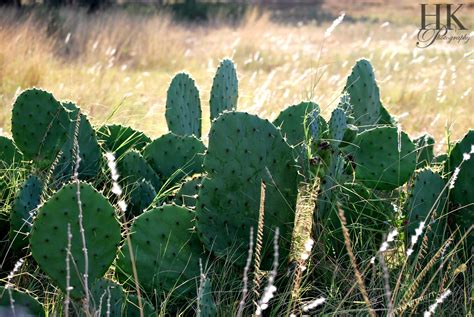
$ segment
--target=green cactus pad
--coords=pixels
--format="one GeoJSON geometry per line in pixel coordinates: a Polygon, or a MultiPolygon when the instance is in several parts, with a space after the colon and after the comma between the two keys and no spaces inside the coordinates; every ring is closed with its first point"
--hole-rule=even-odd
{"type": "Polygon", "coordinates": [[[171,82],[167,92],[166,109],[165,115],[169,130],[178,135],[185,136],[189,136],[193,135],[199,138],[201,135],[201,108],[199,96],[199,92],[195,85],[194,81],[187,73],[178,73],[171,82]]]}
{"type": "Polygon", "coordinates": [[[196,199],[203,177],[202,175],[198,175],[189,179],[184,183],[181,186],[180,190],[176,194],[173,200],[177,205],[181,205],[190,208],[194,208],[196,204],[196,199]]]}
{"type": "MultiPolygon", "coordinates": [[[[192,293],[199,277],[199,258],[204,256],[202,246],[197,236],[193,231],[194,221],[194,215],[191,210],[173,205],[166,205],[146,212],[136,218],[131,227],[131,243],[134,249],[135,264],[140,285],[147,293],[160,295],[164,293],[168,295],[172,290],[174,295],[181,297],[192,293]]],[[[133,273],[128,244],[125,244],[121,251],[116,266],[121,278],[133,286],[133,273]]]]}
{"type": "Polygon", "coordinates": [[[145,180],[141,180],[133,185],[129,194],[129,204],[127,210],[134,216],[138,216],[152,204],[157,194],[155,189],[151,183],[145,180]]]}
{"type": "MultiPolygon", "coordinates": [[[[289,107],[282,111],[279,115],[273,122],[274,125],[281,128],[282,134],[286,137],[289,144],[294,145],[300,144],[307,139],[306,132],[311,134],[310,127],[316,119],[317,121],[318,127],[321,127],[321,120],[325,120],[320,116],[314,114],[319,114],[319,107],[316,103],[310,102],[303,102],[289,107]]],[[[317,131],[318,135],[325,130],[322,128],[317,131]]]]}
{"type": "MultiPolygon", "coordinates": [[[[77,270],[71,265],[70,284],[73,288],[70,293],[72,297],[79,298],[83,296],[83,289],[82,285],[84,270],[84,261],[83,246],[78,221],[79,209],[77,195],[77,183],[72,183],[65,186],[40,207],[31,231],[30,240],[32,255],[42,270],[46,272],[54,282],[58,286],[64,291],[66,287],[66,261],[68,238],[68,223],[71,227],[72,242],[71,254],[77,266],[77,270]]],[[[120,230],[120,225],[117,220],[115,210],[105,197],[87,183],[80,183],[80,199],[82,203],[83,225],[85,234],[89,265],[88,278],[90,284],[105,274],[115,257],[121,237],[120,230]]]]}
{"type": "Polygon", "coordinates": [[[119,125],[113,124],[115,125],[105,125],[99,128],[97,132],[97,137],[105,151],[113,152],[118,160],[129,150],[134,149],[139,151],[143,149],[147,144],[151,142],[151,139],[142,132],[138,131],[126,126],[119,125]]]}
{"type": "MultiPolygon", "coordinates": [[[[460,208],[454,214],[455,224],[459,226],[463,232],[468,229],[474,222],[474,189],[472,185],[474,181],[474,154],[470,154],[471,158],[468,160],[463,161],[463,153],[470,153],[474,144],[474,130],[469,130],[462,140],[457,143],[452,150],[449,157],[449,168],[454,173],[455,169],[460,166],[458,175],[450,194],[450,200],[460,208]]],[[[468,238],[469,243],[472,247],[474,243],[474,232],[471,231],[468,238]]]]}
{"type": "Polygon", "coordinates": [[[13,106],[12,115],[12,132],[15,143],[22,152],[26,159],[34,160],[42,166],[52,162],[66,140],[68,130],[70,125],[70,121],[67,112],[59,102],[55,99],[51,93],[38,89],[34,88],[23,91],[17,98],[13,106]]]}
{"type": "Polygon", "coordinates": [[[210,95],[210,110],[211,122],[219,116],[223,112],[227,110],[229,111],[237,109],[238,91],[238,80],[235,67],[232,61],[228,59],[221,60],[221,62],[214,77],[210,95]]]}
{"type": "Polygon", "coordinates": [[[115,316],[122,316],[122,308],[125,294],[121,286],[113,281],[103,278],[101,278],[95,282],[92,286],[90,290],[90,304],[91,308],[94,312],[94,316],[100,317],[115,316]]]}
{"type": "Polygon", "coordinates": [[[9,236],[12,243],[12,248],[15,250],[19,250],[28,246],[28,235],[31,229],[31,225],[33,221],[33,217],[36,210],[40,203],[43,187],[41,180],[37,176],[31,175],[24,183],[18,192],[10,213],[10,229],[9,236]]]}
{"type": "Polygon", "coordinates": [[[345,133],[348,128],[348,119],[345,111],[341,108],[337,108],[333,110],[329,123],[329,126],[330,136],[329,136],[331,144],[335,147],[339,147],[341,142],[344,138],[345,133]]]}
{"type": "Polygon", "coordinates": [[[146,147],[143,152],[143,156],[150,165],[159,175],[163,181],[169,181],[173,183],[188,175],[202,172],[202,165],[204,153],[206,149],[202,141],[193,136],[179,136],[172,133],[168,133],[155,140],[146,147]]]}
{"type": "Polygon", "coordinates": [[[404,207],[408,222],[406,232],[407,242],[409,242],[410,237],[415,234],[415,229],[417,229],[421,221],[424,221],[426,225],[430,225],[431,229],[429,235],[429,244],[431,249],[437,251],[443,241],[443,234],[446,223],[446,217],[443,211],[446,206],[447,189],[445,180],[438,174],[428,169],[419,172],[416,176],[408,198],[404,207]]]}
{"type": "Polygon", "coordinates": [[[198,293],[198,313],[195,315],[198,317],[213,317],[217,316],[217,308],[213,298],[212,287],[211,282],[209,278],[205,278],[199,288],[198,293]]]}
{"type": "Polygon", "coordinates": [[[357,61],[353,68],[350,76],[348,77],[345,89],[349,94],[351,103],[353,106],[353,113],[355,120],[354,124],[363,129],[370,128],[377,124],[389,124],[391,121],[389,114],[383,106],[380,100],[379,88],[378,88],[372,66],[369,61],[362,59],[357,61]]]}
{"type": "Polygon", "coordinates": [[[4,136],[0,136],[0,169],[2,169],[9,168],[12,164],[21,160],[22,156],[21,154],[15,145],[12,140],[4,136]]]}
{"type": "Polygon", "coordinates": [[[76,148],[75,144],[75,139],[76,127],[78,129],[77,142],[79,150],[80,160],[78,171],[78,177],[82,180],[89,180],[93,178],[98,174],[101,155],[100,148],[98,144],[95,132],[86,116],[80,113],[80,120],[78,128],[77,121],[79,109],[73,102],[65,102],[61,104],[68,112],[69,119],[71,122],[66,140],[61,149],[61,154],[59,158],[55,169],[53,175],[55,185],[59,185],[64,183],[70,181],[73,175],[77,160],[75,152],[76,148]]]}
{"type": "Polygon", "coordinates": [[[353,154],[356,165],[355,173],[356,179],[360,181],[370,188],[385,190],[392,190],[404,184],[409,178],[415,169],[416,165],[416,157],[415,146],[404,131],[400,131],[400,136],[398,134],[397,128],[384,126],[367,130],[359,134],[354,141],[356,150],[353,154]],[[400,137],[400,144],[397,143],[400,137]],[[397,150],[400,145],[400,152],[397,150]]]}
{"type": "Polygon", "coordinates": [[[120,160],[118,164],[118,169],[120,174],[120,178],[127,187],[127,183],[128,184],[132,185],[142,180],[148,181],[152,184],[155,189],[159,189],[161,186],[161,182],[159,177],[143,157],[141,154],[134,150],[133,150],[126,153],[120,160]]]}
{"type": "Polygon", "coordinates": [[[277,128],[267,120],[243,112],[228,112],[220,116],[212,125],[209,138],[209,148],[203,165],[208,176],[202,182],[196,206],[196,225],[201,239],[207,248],[218,255],[229,256],[231,261],[239,265],[245,264],[249,241],[249,231],[252,226],[256,231],[259,214],[261,181],[266,182],[265,209],[265,224],[262,254],[262,267],[270,268],[272,264],[274,231],[277,226],[280,230],[280,247],[281,263],[284,263],[289,250],[293,227],[297,190],[297,168],[292,154],[293,150],[284,140],[277,128]]]}
{"type": "Polygon", "coordinates": [[[417,169],[425,167],[430,165],[433,160],[434,156],[434,145],[435,141],[433,137],[428,134],[424,134],[413,141],[416,147],[417,165],[417,169]]]}
{"type": "Polygon", "coordinates": [[[12,288],[8,289],[4,286],[0,286],[0,316],[36,316],[41,317],[45,316],[45,312],[43,306],[34,298],[28,294],[18,290],[12,288]],[[11,303],[13,299],[13,312],[12,307],[11,303]]]}
{"type": "MultiPolygon", "coordinates": [[[[136,295],[128,295],[127,298],[122,317],[141,317],[140,312],[138,298],[136,295]]],[[[147,317],[156,316],[155,310],[152,304],[144,298],[142,296],[142,304],[144,316],[147,317]]]]}

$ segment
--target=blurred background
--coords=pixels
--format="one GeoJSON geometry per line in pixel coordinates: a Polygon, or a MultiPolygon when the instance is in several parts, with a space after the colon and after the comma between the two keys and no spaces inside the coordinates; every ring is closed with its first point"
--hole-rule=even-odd
{"type": "MultiPolygon", "coordinates": [[[[358,58],[369,58],[374,65],[383,103],[413,137],[425,132],[431,133],[438,141],[438,151],[443,150],[448,139],[462,136],[468,128],[473,128],[473,39],[466,43],[437,43],[425,49],[416,48],[416,38],[420,25],[420,5],[415,1],[325,1],[321,0],[183,1],[151,0],[147,1],[103,0],[0,0],[0,126],[6,134],[10,129],[10,114],[12,101],[21,90],[33,86],[50,90],[57,98],[75,100],[92,118],[92,123],[118,122],[128,124],[154,137],[166,132],[164,114],[166,93],[170,80],[177,71],[185,71],[191,74],[200,89],[204,126],[208,128],[208,100],[213,75],[221,59],[228,56],[236,62],[239,78],[239,108],[272,119],[285,107],[303,100],[312,100],[318,103],[326,116],[335,107],[353,65],[358,58]],[[342,22],[330,33],[327,28],[344,12],[342,22]]],[[[473,30],[474,1],[457,2],[465,5],[457,15],[473,30]]]]}

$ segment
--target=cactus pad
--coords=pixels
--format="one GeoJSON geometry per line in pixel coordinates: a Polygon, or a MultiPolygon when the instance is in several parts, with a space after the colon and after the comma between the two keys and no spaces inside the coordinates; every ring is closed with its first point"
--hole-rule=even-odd
{"type": "Polygon", "coordinates": [[[193,136],[179,136],[172,133],[168,133],[156,139],[145,148],[143,152],[143,156],[150,165],[159,175],[164,182],[170,179],[172,183],[187,175],[191,175],[202,171],[202,165],[205,148],[204,144],[200,140],[193,136]]]}
{"type": "Polygon", "coordinates": [[[202,175],[198,175],[189,179],[184,183],[181,186],[180,190],[176,194],[173,200],[177,205],[181,205],[190,208],[194,208],[196,203],[196,199],[203,177],[202,175]]]}
{"type": "Polygon", "coordinates": [[[159,189],[161,186],[161,182],[159,177],[146,161],[141,154],[134,150],[133,150],[126,153],[118,163],[118,167],[121,181],[125,184],[129,184],[131,185],[140,181],[145,180],[151,183],[155,189],[159,189]]]}
{"type": "Polygon", "coordinates": [[[124,292],[121,286],[110,280],[103,278],[101,278],[94,283],[90,289],[90,293],[91,307],[95,314],[93,315],[99,317],[118,316],[122,316],[122,308],[124,300],[124,292]]]}
{"type": "Polygon", "coordinates": [[[234,110],[237,108],[238,92],[238,80],[235,68],[233,62],[228,59],[224,59],[220,64],[214,77],[210,95],[210,110],[211,122],[219,116],[223,112],[227,110],[234,110]]]}
{"type": "Polygon", "coordinates": [[[58,161],[53,175],[55,184],[58,185],[69,181],[73,175],[77,160],[76,156],[75,135],[77,128],[77,143],[79,152],[80,160],[78,171],[78,177],[82,180],[88,180],[94,178],[99,171],[99,165],[101,158],[100,148],[97,141],[95,133],[88,119],[84,114],[80,114],[79,126],[77,127],[77,122],[79,109],[73,102],[65,102],[61,104],[68,111],[68,115],[71,122],[68,131],[66,141],[61,149],[61,154],[58,161]]]}
{"type": "Polygon", "coordinates": [[[33,221],[33,217],[36,212],[36,210],[40,203],[43,187],[41,180],[37,176],[31,175],[23,184],[16,197],[10,214],[10,230],[9,235],[12,242],[12,248],[15,250],[19,250],[28,246],[28,235],[31,229],[31,225],[33,221]]]}
{"type": "Polygon", "coordinates": [[[0,316],[36,316],[41,317],[46,316],[42,305],[34,298],[28,294],[12,288],[8,289],[0,285],[0,316]],[[13,299],[13,312],[12,307],[11,303],[13,299]]]}
{"type": "Polygon", "coordinates": [[[415,169],[416,165],[416,157],[415,146],[404,131],[400,131],[400,136],[396,127],[378,127],[363,132],[358,135],[354,141],[356,149],[353,155],[355,160],[356,166],[355,173],[356,179],[360,181],[370,188],[385,190],[391,190],[404,184],[409,178],[415,169]],[[400,153],[398,150],[400,146],[400,153]]]}
{"type": "MultiPolygon", "coordinates": [[[[66,261],[68,238],[68,223],[71,227],[72,241],[71,254],[77,266],[77,270],[71,265],[70,284],[73,288],[70,293],[72,297],[77,298],[81,297],[83,293],[84,255],[78,219],[79,213],[79,208],[77,196],[77,183],[72,183],[65,186],[40,207],[32,228],[30,236],[31,251],[34,258],[39,265],[62,290],[66,290],[66,261]]],[[[115,257],[121,237],[120,230],[120,225],[116,218],[116,212],[106,198],[87,183],[79,183],[80,191],[80,199],[82,203],[83,225],[85,234],[89,266],[88,279],[91,284],[98,278],[102,277],[108,269],[115,257]]]]}
{"type": "Polygon", "coordinates": [[[196,317],[213,317],[217,316],[217,308],[213,298],[212,287],[211,282],[209,278],[205,277],[201,282],[203,284],[199,286],[198,295],[198,312],[196,317]]]}
{"type": "Polygon", "coordinates": [[[142,132],[138,131],[126,126],[118,125],[105,125],[99,128],[97,132],[97,137],[105,150],[114,153],[117,159],[120,159],[128,150],[134,149],[139,151],[143,149],[147,144],[151,142],[151,139],[142,132]]]}
{"type": "Polygon", "coordinates": [[[137,216],[141,214],[145,210],[152,204],[157,194],[155,189],[151,183],[144,179],[132,185],[129,194],[129,204],[127,209],[132,215],[137,216]]]}
{"type": "Polygon", "coordinates": [[[12,140],[4,136],[0,136],[0,169],[9,168],[14,162],[18,162],[20,160],[22,156],[15,145],[12,140]]]}
{"type": "Polygon", "coordinates": [[[416,147],[417,165],[417,169],[425,167],[430,165],[433,160],[434,156],[434,145],[435,141],[433,137],[428,134],[424,134],[418,138],[413,141],[416,147]]]}
{"type": "Polygon", "coordinates": [[[26,159],[31,159],[36,161],[41,165],[51,163],[61,148],[66,139],[68,130],[70,125],[70,121],[67,112],[59,102],[55,99],[51,93],[34,88],[23,91],[17,98],[13,106],[12,117],[12,132],[15,143],[22,152],[26,159]]]}
{"type": "Polygon", "coordinates": [[[389,114],[383,106],[380,100],[379,88],[378,88],[372,66],[369,61],[362,59],[357,61],[355,66],[353,67],[351,75],[348,77],[345,90],[349,93],[355,119],[355,125],[363,129],[369,128],[377,124],[389,124],[391,121],[389,114]]]}
{"type": "MultiPolygon", "coordinates": [[[[127,298],[122,317],[140,317],[140,311],[139,307],[138,298],[136,295],[128,295],[127,298]]],[[[144,298],[142,296],[141,300],[142,302],[143,314],[145,317],[149,317],[156,316],[153,305],[148,301],[144,298]]]]}
{"type": "Polygon", "coordinates": [[[267,120],[243,112],[229,112],[221,115],[212,125],[209,138],[209,148],[203,165],[208,176],[202,182],[196,206],[196,225],[201,239],[207,248],[218,255],[230,256],[233,263],[244,265],[248,248],[250,227],[256,230],[259,214],[261,181],[266,182],[265,209],[265,226],[262,253],[263,267],[270,268],[273,251],[272,243],[275,228],[280,227],[280,255],[283,263],[289,251],[294,219],[297,190],[297,169],[292,153],[292,149],[284,140],[277,128],[267,120]]]}
{"type": "Polygon", "coordinates": [[[194,80],[187,74],[183,73],[179,73],[172,80],[167,92],[166,109],[165,115],[169,130],[178,135],[185,136],[189,136],[193,135],[199,138],[201,135],[201,108],[199,96],[199,92],[195,85],[194,80]]]}
{"type": "Polygon", "coordinates": [[[306,132],[311,134],[311,126],[315,123],[318,127],[317,135],[319,140],[320,133],[324,131],[326,128],[321,126],[325,124],[320,121],[324,120],[319,114],[319,106],[312,102],[302,102],[300,103],[289,107],[282,111],[273,123],[276,126],[281,128],[282,134],[286,137],[289,144],[296,145],[303,142],[307,139],[306,132]]]}
{"type": "MultiPolygon", "coordinates": [[[[164,293],[169,294],[172,290],[174,295],[182,297],[194,290],[199,276],[199,257],[203,256],[202,246],[197,236],[192,230],[194,223],[194,216],[191,210],[173,205],[166,205],[143,213],[135,219],[130,229],[132,233],[130,237],[134,249],[135,265],[141,287],[150,294],[156,293],[160,295],[164,293]]],[[[122,278],[131,277],[124,282],[134,284],[132,266],[128,244],[124,244],[117,262],[117,270],[122,278]]]]}
{"type": "Polygon", "coordinates": [[[415,234],[415,229],[417,229],[421,221],[424,221],[426,225],[430,224],[429,241],[429,245],[433,246],[432,250],[438,250],[443,240],[443,233],[446,223],[446,217],[443,212],[446,205],[447,190],[445,180],[438,174],[428,169],[419,172],[415,177],[412,189],[407,200],[404,208],[407,215],[408,223],[406,233],[408,239],[415,234]]]}

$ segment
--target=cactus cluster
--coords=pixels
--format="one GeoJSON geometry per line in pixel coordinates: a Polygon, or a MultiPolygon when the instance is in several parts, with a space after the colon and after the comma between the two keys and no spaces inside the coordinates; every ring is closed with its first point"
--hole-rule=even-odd
{"type": "MultiPolygon", "coordinates": [[[[257,237],[251,242],[249,233],[259,229],[260,270],[270,270],[273,264],[274,238],[278,229],[279,267],[288,267],[293,239],[298,189],[302,183],[314,182],[319,188],[314,211],[314,235],[330,232],[323,244],[329,253],[344,256],[345,250],[340,215],[342,209],[346,219],[346,226],[358,257],[374,256],[376,250],[364,250],[365,243],[380,244],[384,233],[402,217],[406,220],[406,237],[413,235],[419,223],[424,220],[431,227],[426,236],[439,248],[448,234],[457,230],[463,235],[473,223],[473,160],[465,159],[474,142],[474,130],[470,132],[444,156],[434,157],[432,137],[425,135],[412,141],[389,114],[380,101],[380,94],[372,67],[366,59],[358,61],[348,79],[339,103],[327,121],[321,116],[318,104],[307,101],[288,107],[272,122],[253,114],[237,111],[238,93],[237,71],[231,60],[223,60],[213,80],[209,101],[211,125],[207,145],[203,136],[201,103],[195,82],[188,74],[180,73],[173,78],[167,93],[165,118],[170,132],[154,139],[130,127],[115,125],[94,126],[75,103],[57,101],[51,93],[35,88],[23,91],[12,105],[12,139],[0,136],[0,170],[22,165],[17,177],[24,183],[15,190],[8,217],[0,218],[12,245],[12,257],[32,254],[32,265],[63,293],[71,297],[73,308],[88,299],[90,309],[98,316],[140,316],[139,304],[147,317],[156,314],[163,297],[181,303],[197,297],[195,308],[199,316],[216,316],[218,307],[212,295],[212,277],[203,275],[201,261],[224,259],[240,270],[245,266],[249,245],[257,244],[257,237]],[[404,198],[400,216],[395,213],[391,203],[397,195],[404,198]]],[[[0,306],[10,308],[6,293],[35,315],[45,315],[42,305],[31,296],[10,286],[1,289],[0,306]]],[[[12,186],[6,175],[0,177],[2,204],[12,186]]]]}

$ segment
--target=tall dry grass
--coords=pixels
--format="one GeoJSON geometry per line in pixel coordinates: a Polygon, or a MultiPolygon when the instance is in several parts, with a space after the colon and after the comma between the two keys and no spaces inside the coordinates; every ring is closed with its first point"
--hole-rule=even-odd
{"type": "Polygon", "coordinates": [[[92,115],[93,122],[98,125],[108,121],[125,123],[142,130],[154,137],[165,132],[164,109],[167,87],[174,73],[183,70],[192,74],[200,90],[204,114],[205,128],[209,126],[207,106],[212,78],[220,59],[227,56],[233,58],[238,68],[240,83],[239,108],[272,119],[277,115],[280,109],[303,99],[311,99],[320,104],[326,116],[334,106],[352,66],[357,59],[367,57],[372,60],[380,86],[382,99],[387,108],[398,117],[404,128],[414,136],[425,131],[434,135],[443,148],[446,125],[454,125],[453,136],[458,137],[473,126],[470,112],[473,102],[472,85],[473,81],[472,44],[439,44],[426,49],[418,49],[414,46],[419,14],[417,10],[405,11],[398,16],[396,9],[390,19],[383,9],[364,19],[349,10],[344,21],[329,38],[324,39],[324,32],[331,21],[300,24],[285,24],[273,22],[268,14],[250,13],[236,27],[216,20],[206,25],[192,25],[174,22],[169,16],[158,14],[150,15],[134,14],[121,10],[110,10],[97,15],[89,15],[79,10],[64,9],[54,12],[39,10],[21,14],[17,11],[2,9],[0,17],[0,125],[5,131],[9,131],[11,103],[16,93],[29,86],[38,86],[50,90],[59,98],[75,100],[92,115]]]}

